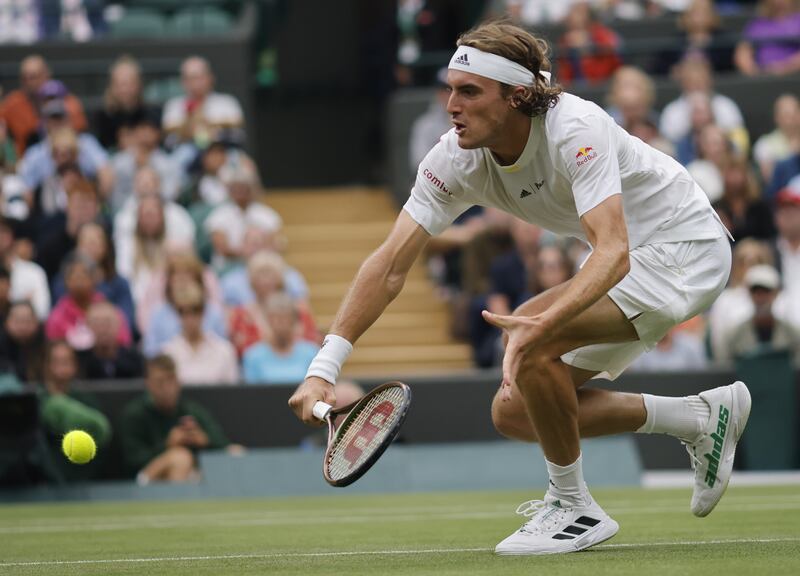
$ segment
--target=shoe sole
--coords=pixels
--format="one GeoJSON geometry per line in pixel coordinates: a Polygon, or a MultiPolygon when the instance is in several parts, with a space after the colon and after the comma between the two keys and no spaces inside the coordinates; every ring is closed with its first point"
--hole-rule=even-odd
{"type": "Polygon", "coordinates": [[[520,556],[561,554],[581,551],[606,541],[610,539],[618,533],[619,529],[618,523],[609,517],[602,528],[594,532],[586,534],[577,539],[570,542],[571,548],[556,550],[532,551],[499,551],[495,550],[495,555],[506,556],[520,556]],[[584,542],[583,538],[587,538],[584,542]]]}
{"type": "MultiPolygon", "coordinates": [[[[721,457],[721,461],[733,460],[738,442],[742,435],[748,421],[752,405],[752,398],[746,385],[742,381],[738,381],[731,385],[733,398],[731,405],[731,409],[732,413],[730,421],[736,426],[736,433],[734,441],[728,443],[723,449],[723,453],[721,457]]],[[[698,517],[705,517],[713,510],[721,499],[727,489],[732,474],[732,470],[726,476],[722,489],[719,493],[719,495],[707,508],[696,511],[693,510],[694,515],[698,517]]]]}

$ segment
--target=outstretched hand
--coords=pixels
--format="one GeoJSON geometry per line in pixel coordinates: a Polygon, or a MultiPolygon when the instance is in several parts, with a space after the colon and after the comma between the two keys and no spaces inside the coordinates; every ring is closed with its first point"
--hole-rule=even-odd
{"type": "Polygon", "coordinates": [[[503,376],[501,387],[503,400],[509,400],[512,386],[516,383],[516,378],[525,353],[538,344],[540,344],[547,339],[545,326],[535,317],[500,315],[484,310],[482,316],[486,322],[503,330],[507,337],[507,342],[503,359],[503,376]]]}

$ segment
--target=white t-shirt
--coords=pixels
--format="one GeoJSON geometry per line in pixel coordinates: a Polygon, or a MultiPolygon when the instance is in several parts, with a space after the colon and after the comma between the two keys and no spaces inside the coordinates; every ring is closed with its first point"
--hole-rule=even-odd
{"type": "Polygon", "coordinates": [[[724,230],[704,193],[679,163],[624,131],[597,105],[565,92],[557,104],[542,117],[533,118],[527,146],[516,163],[501,167],[487,148],[468,150],[459,148],[455,131],[448,131],[420,164],[415,185],[403,209],[432,236],[440,233],[460,214],[473,205],[495,207],[554,232],[588,241],[579,218],[612,195],[621,194],[631,250],[643,244],[719,238],[724,230]]]}
{"type": "MultiPolygon", "coordinates": [[[[688,99],[683,95],[665,106],[659,119],[659,132],[670,141],[674,143],[678,142],[691,131],[691,111],[688,99]]],[[[726,132],[744,126],[744,121],[738,105],[730,98],[721,94],[712,94],[711,99],[711,107],[715,123],[726,132]]]]}
{"type": "Polygon", "coordinates": [[[278,231],[282,225],[282,220],[275,210],[259,202],[251,202],[244,211],[232,201],[219,206],[212,211],[204,223],[204,227],[209,234],[216,232],[222,232],[226,234],[229,246],[236,249],[241,248],[247,228],[253,227],[270,233],[278,231]]]}
{"type": "Polygon", "coordinates": [[[15,257],[10,267],[10,301],[29,301],[40,321],[44,321],[50,312],[51,302],[49,289],[46,274],[38,264],[15,257]]]}
{"type": "MultiPolygon", "coordinates": [[[[243,113],[240,105],[236,99],[230,95],[213,92],[204,99],[202,106],[202,117],[211,125],[239,126],[243,124],[243,113]]],[[[165,130],[171,130],[184,124],[187,120],[187,100],[185,96],[179,96],[169,100],[165,106],[162,120],[162,124],[165,130]]]]}

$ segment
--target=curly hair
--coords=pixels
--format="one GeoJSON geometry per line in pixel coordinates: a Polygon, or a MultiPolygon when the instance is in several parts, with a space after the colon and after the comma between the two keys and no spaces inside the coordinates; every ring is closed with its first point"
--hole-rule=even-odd
{"type": "MultiPolygon", "coordinates": [[[[496,54],[523,66],[534,74],[535,86],[525,87],[524,93],[512,95],[512,103],[517,110],[531,117],[542,116],[557,103],[562,90],[561,86],[549,83],[539,72],[552,70],[549,58],[549,47],[546,41],[536,37],[527,31],[504,20],[484,23],[461,35],[457,42],[457,46],[468,46],[486,52],[496,54]]],[[[501,83],[504,96],[510,94],[515,87],[501,83]]]]}

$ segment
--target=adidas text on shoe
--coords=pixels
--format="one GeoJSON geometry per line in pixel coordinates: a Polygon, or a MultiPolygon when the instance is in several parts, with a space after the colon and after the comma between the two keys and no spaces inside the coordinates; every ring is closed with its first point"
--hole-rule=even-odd
{"type": "Polygon", "coordinates": [[[727,487],[732,472],[735,449],[747,423],[751,407],[751,395],[743,382],[736,382],[729,386],[721,387],[700,393],[700,397],[707,402],[710,408],[710,417],[705,429],[695,441],[686,444],[694,471],[694,485],[691,506],[692,514],[703,518],[712,511],[721,498],[727,487]]]}
{"type": "Polygon", "coordinates": [[[505,539],[496,546],[495,553],[501,555],[536,555],[574,552],[585,549],[613,537],[619,530],[618,524],[612,519],[592,499],[589,504],[578,506],[556,499],[547,493],[544,500],[534,500],[523,503],[517,508],[517,513],[530,519],[520,529],[505,539]]]}

